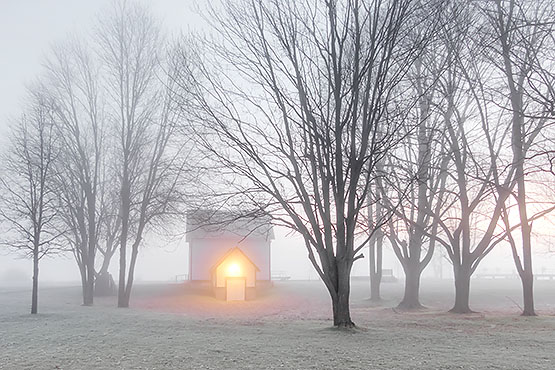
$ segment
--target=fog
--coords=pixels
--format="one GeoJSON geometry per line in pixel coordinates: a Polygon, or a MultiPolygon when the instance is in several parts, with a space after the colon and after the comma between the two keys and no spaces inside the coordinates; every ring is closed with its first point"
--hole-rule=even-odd
{"type": "MultiPolygon", "coordinates": [[[[160,243],[152,242],[145,243],[136,271],[136,281],[151,282],[156,281],[163,282],[174,281],[178,275],[188,274],[188,244],[182,239],[181,241],[160,243]]],[[[278,274],[282,273],[294,280],[318,280],[317,275],[307,257],[306,249],[300,237],[294,237],[287,229],[281,228],[276,231],[276,239],[272,242],[271,257],[271,263],[272,271],[278,274]]],[[[79,285],[79,271],[72,255],[69,253],[62,256],[55,256],[51,258],[45,258],[41,263],[41,281],[48,285],[68,282],[79,285]]],[[[19,257],[15,254],[4,252],[0,257],[0,284],[4,286],[28,286],[31,279],[32,261],[19,257]]],[[[501,246],[490,254],[484,261],[477,273],[502,274],[517,274],[508,246],[501,246]]],[[[534,272],[539,273],[555,274],[553,262],[553,251],[549,251],[550,238],[546,238],[545,251],[534,256],[534,272]]],[[[390,249],[386,248],[384,255],[384,269],[393,269],[393,274],[401,280],[404,276],[403,271],[398,261],[390,249]]],[[[365,258],[356,262],[353,268],[353,276],[368,276],[368,260],[365,258]]],[[[445,259],[442,263],[442,279],[452,280],[452,267],[445,259]]],[[[434,269],[435,260],[424,272],[423,278],[438,278],[438,273],[434,269]]],[[[112,275],[117,276],[117,260],[109,267],[112,275]]]]}
{"type": "MultiPolygon", "coordinates": [[[[110,0],[93,1],[79,0],[33,1],[4,0],[0,14],[0,49],[3,53],[0,62],[0,145],[5,146],[9,122],[20,114],[26,86],[41,70],[42,58],[52,44],[73,35],[77,36],[90,31],[101,11],[108,8],[110,0]]],[[[152,240],[145,244],[137,269],[137,280],[152,281],[168,281],[188,271],[188,249],[184,240],[158,243],[152,240]]],[[[282,272],[294,279],[316,279],[316,274],[307,258],[307,254],[303,241],[284,228],[278,228],[272,246],[272,270],[282,272]]],[[[197,12],[198,2],[177,0],[144,1],[162,22],[165,29],[176,35],[185,30],[202,28],[203,21],[197,12]]],[[[41,265],[42,282],[77,282],[80,278],[72,254],[66,254],[62,257],[46,258],[41,265]]],[[[30,281],[31,262],[3,250],[0,255],[0,282],[7,283],[10,276],[20,283],[30,281]]],[[[535,255],[534,272],[555,272],[551,251],[553,242],[550,228],[552,223],[544,223],[536,238],[541,252],[535,255]]],[[[508,245],[500,245],[481,265],[479,271],[493,271],[505,273],[516,273],[508,245]]],[[[395,275],[402,278],[402,269],[391,251],[386,247],[383,267],[393,269],[395,275]]],[[[354,276],[368,275],[368,259],[357,260],[352,271],[354,276]]],[[[445,279],[450,277],[450,266],[446,260],[443,266],[445,279]]],[[[117,263],[112,263],[111,273],[117,275],[117,263]]],[[[430,267],[423,275],[433,276],[430,267]]]]}
{"type": "Polygon", "coordinates": [[[555,3],[547,0],[471,1],[467,0],[0,0],[0,369],[437,369],[555,369],[555,59],[555,3]]]}

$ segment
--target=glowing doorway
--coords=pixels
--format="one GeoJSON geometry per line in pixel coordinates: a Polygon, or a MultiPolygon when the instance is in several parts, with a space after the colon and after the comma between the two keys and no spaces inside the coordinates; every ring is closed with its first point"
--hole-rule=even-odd
{"type": "Polygon", "coordinates": [[[246,298],[246,279],[243,277],[227,277],[226,280],[226,301],[244,301],[246,298]]]}

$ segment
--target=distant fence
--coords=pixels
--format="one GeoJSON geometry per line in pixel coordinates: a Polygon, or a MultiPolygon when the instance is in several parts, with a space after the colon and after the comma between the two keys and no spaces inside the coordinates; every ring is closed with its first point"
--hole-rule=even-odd
{"type": "Polygon", "coordinates": [[[555,274],[534,274],[534,279],[537,280],[555,280],[555,274]]]}
{"type": "MultiPolygon", "coordinates": [[[[513,274],[500,274],[496,273],[492,274],[484,273],[480,273],[482,274],[476,274],[475,277],[477,279],[487,279],[491,280],[500,279],[505,279],[509,280],[514,279],[520,279],[520,276],[517,274],[511,273],[513,274]]],[[[534,274],[534,280],[555,280],[555,274],[548,274],[543,273],[539,274],[534,274]]]]}

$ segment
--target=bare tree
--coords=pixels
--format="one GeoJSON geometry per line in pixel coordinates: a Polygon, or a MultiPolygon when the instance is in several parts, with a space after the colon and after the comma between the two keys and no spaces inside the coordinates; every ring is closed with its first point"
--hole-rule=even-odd
{"type": "Polygon", "coordinates": [[[60,201],[64,220],[71,232],[67,236],[80,270],[83,290],[83,305],[92,305],[94,300],[95,263],[97,246],[99,239],[98,224],[100,175],[104,145],[104,127],[102,103],[100,96],[100,82],[98,66],[89,50],[81,43],[73,41],[55,47],[45,65],[48,82],[47,90],[51,97],[52,108],[55,113],[56,123],[56,133],[60,138],[60,155],[63,160],[59,162],[56,168],[60,201]]]}
{"type": "Polygon", "coordinates": [[[477,35],[479,27],[474,9],[470,7],[462,7],[462,11],[452,12],[452,26],[444,29],[440,35],[445,49],[445,62],[440,64],[436,73],[438,80],[435,90],[437,94],[435,105],[442,120],[441,140],[444,153],[449,159],[445,188],[445,199],[441,207],[428,209],[434,223],[438,225],[437,232],[424,232],[444,247],[453,266],[455,281],[455,303],[451,311],[458,313],[471,312],[469,304],[470,278],[482,260],[495,246],[505,239],[506,235],[498,226],[507,195],[514,184],[514,171],[505,165],[503,151],[507,131],[493,118],[500,112],[489,108],[493,101],[482,84],[493,76],[486,59],[487,47],[477,35]]]}
{"type": "Polygon", "coordinates": [[[553,123],[552,108],[547,103],[546,97],[553,96],[553,86],[548,77],[554,72],[554,66],[548,64],[548,55],[554,52],[553,36],[555,21],[555,8],[552,2],[539,0],[529,1],[512,0],[508,1],[496,0],[492,6],[480,8],[486,17],[492,33],[492,52],[491,62],[500,72],[504,79],[504,86],[499,97],[502,101],[506,95],[509,99],[511,143],[516,184],[515,200],[518,208],[520,237],[522,245],[522,260],[517,251],[505,206],[503,217],[517,270],[522,280],[524,309],[523,316],[535,316],[533,292],[532,248],[532,219],[549,211],[550,207],[531,217],[530,201],[527,190],[532,170],[530,156],[533,152],[541,133],[545,130],[548,124],[553,123]]]}
{"type": "MultiPolygon", "coordinates": [[[[384,228],[389,241],[404,270],[405,278],[405,290],[403,298],[398,307],[406,309],[418,309],[422,307],[419,300],[420,276],[433,257],[436,241],[431,235],[438,233],[438,224],[432,216],[434,211],[439,211],[443,205],[449,158],[443,147],[441,135],[442,121],[435,107],[436,86],[443,71],[444,64],[448,62],[445,53],[445,48],[437,36],[427,44],[409,71],[401,99],[416,102],[404,107],[408,119],[414,123],[402,129],[399,135],[403,137],[403,145],[389,155],[381,170],[382,175],[377,179],[380,194],[378,198],[382,207],[392,214],[384,228]]],[[[439,23],[446,29],[452,27],[452,14],[459,12],[459,6],[445,1],[445,9],[450,9],[437,16],[444,16],[445,20],[439,23]]]]}
{"type": "Polygon", "coordinates": [[[394,214],[387,222],[387,235],[393,249],[403,268],[405,275],[405,290],[403,298],[398,307],[405,309],[418,309],[422,307],[419,300],[420,276],[433,257],[436,240],[427,234],[435,235],[438,231],[438,224],[432,216],[433,212],[440,210],[443,205],[449,158],[442,146],[441,134],[442,122],[434,111],[434,97],[435,85],[439,77],[433,70],[434,66],[439,67],[445,62],[439,46],[433,42],[415,63],[410,73],[410,88],[405,93],[405,97],[412,92],[417,103],[409,112],[409,117],[417,123],[417,129],[403,132],[405,136],[404,144],[394,155],[390,156],[379,182],[382,205],[394,214]]]}
{"type": "MultiPolygon", "coordinates": [[[[453,312],[470,312],[469,301],[470,277],[483,259],[496,245],[508,239],[514,250],[514,241],[511,232],[520,227],[529,236],[529,226],[532,221],[544,215],[549,209],[531,216],[527,215],[524,188],[524,162],[526,151],[534,141],[546,119],[531,119],[528,126],[524,125],[523,85],[531,72],[530,68],[538,58],[541,42],[534,44],[535,37],[543,38],[538,28],[526,37],[521,35],[530,24],[515,26],[514,19],[507,23],[506,14],[516,14],[515,1],[508,2],[509,12],[504,11],[505,2],[498,1],[491,4],[470,3],[453,17],[451,27],[445,29],[441,37],[445,46],[446,64],[436,72],[440,77],[437,84],[438,100],[436,104],[444,121],[443,139],[446,153],[452,157],[447,180],[447,207],[432,212],[434,220],[439,226],[439,233],[428,235],[444,246],[454,269],[456,296],[453,312]],[[516,198],[520,197],[521,222],[517,225],[507,225],[507,202],[516,186],[516,198]],[[509,91],[500,89],[497,81],[503,76],[508,80],[509,91]],[[529,48],[521,49],[523,44],[508,46],[509,41],[522,41],[529,48]],[[516,68],[511,57],[523,63],[516,68]],[[512,153],[507,152],[506,147],[512,148],[512,153]]],[[[531,253],[528,241],[526,247],[522,275],[528,274],[525,300],[531,301],[531,253]]]]}
{"type": "Polygon", "coordinates": [[[101,20],[97,33],[101,57],[104,63],[104,70],[107,75],[108,91],[113,100],[115,126],[114,131],[118,141],[116,154],[119,186],[119,219],[117,226],[120,257],[119,270],[118,307],[128,307],[134,278],[134,273],[140,246],[147,229],[167,216],[182,215],[175,207],[182,201],[179,189],[185,170],[183,151],[186,142],[177,136],[177,115],[172,94],[171,81],[166,75],[172,71],[170,67],[166,73],[162,69],[165,53],[159,26],[147,9],[138,4],[120,1],[115,3],[111,13],[101,20]],[[127,259],[128,247],[131,251],[131,259],[127,259]]]}
{"type": "Polygon", "coordinates": [[[429,36],[430,28],[425,29],[416,38],[410,31],[421,21],[418,11],[423,6],[433,13],[435,9],[432,3],[402,0],[398,1],[343,2],[329,1],[224,1],[222,8],[211,12],[213,30],[217,39],[209,44],[211,53],[198,65],[183,68],[187,76],[199,74],[191,110],[198,120],[196,127],[201,147],[213,156],[215,167],[222,170],[219,178],[229,178],[223,204],[236,202],[272,216],[274,220],[295,230],[303,236],[310,260],[326,287],[332,300],[333,321],[335,327],[353,327],[349,305],[351,269],[355,260],[363,257],[361,253],[369,237],[357,240],[358,230],[369,228],[359,216],[365,212],[369,187],[373,182],[375,166],[398,141],[397,130],[405,122],[402,114],[392,103],[396,89],[429,36]]]}
{"type": "Polygon", "coordinates": [[[0,180],[0,222],[7,226],[1,244],[22,253],[33,261],[31,314],[37,314],[38,308],[39,261],[45,256],[63,251],[57,242],[61,234],[60,229],[56,225],[57,207],[55,193],[52,180],[55,160],[57,156],[53,113],[48,102],[48,98],[43,95],[40,86],[30,91],[31,97],[27,112],[17,123],[12,132],[10,149],[2,159],[3,174],[0,180]]]}

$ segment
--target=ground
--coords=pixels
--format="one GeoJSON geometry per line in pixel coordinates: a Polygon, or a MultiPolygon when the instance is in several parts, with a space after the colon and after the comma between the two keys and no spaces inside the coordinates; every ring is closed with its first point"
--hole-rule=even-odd
{"type": "Polygon", "coordinates": [[[424,281],[422,301],[429,308],[415,313],[400,312],[393,308],[402,295],[402,283],[383,284],[384,303],[377,305],[368,301],[368,283],[363,280],[354,280],[352,296],[352,317],[360,329],[350,332],[331,330],[329,300],[320,282],[278,282],[256,301],[231,304],[219,301],[186,284],[137,284],[131,309],[116,309],[114,296],[97,299],[94,307],[79,306],[79,287],[42,287],[40,298],[40,315],[28,315],[30,293],[26,290],[0,287],[0,369],[313,369],[555,369],[555,281],[537,281],[536,294],[540,317],[528,318],[519,316],[520,294],[518,281],[473,281],[472,308],[480,313],[466,315],[446,314],[453,299],[452,281],[424,281]]]}

